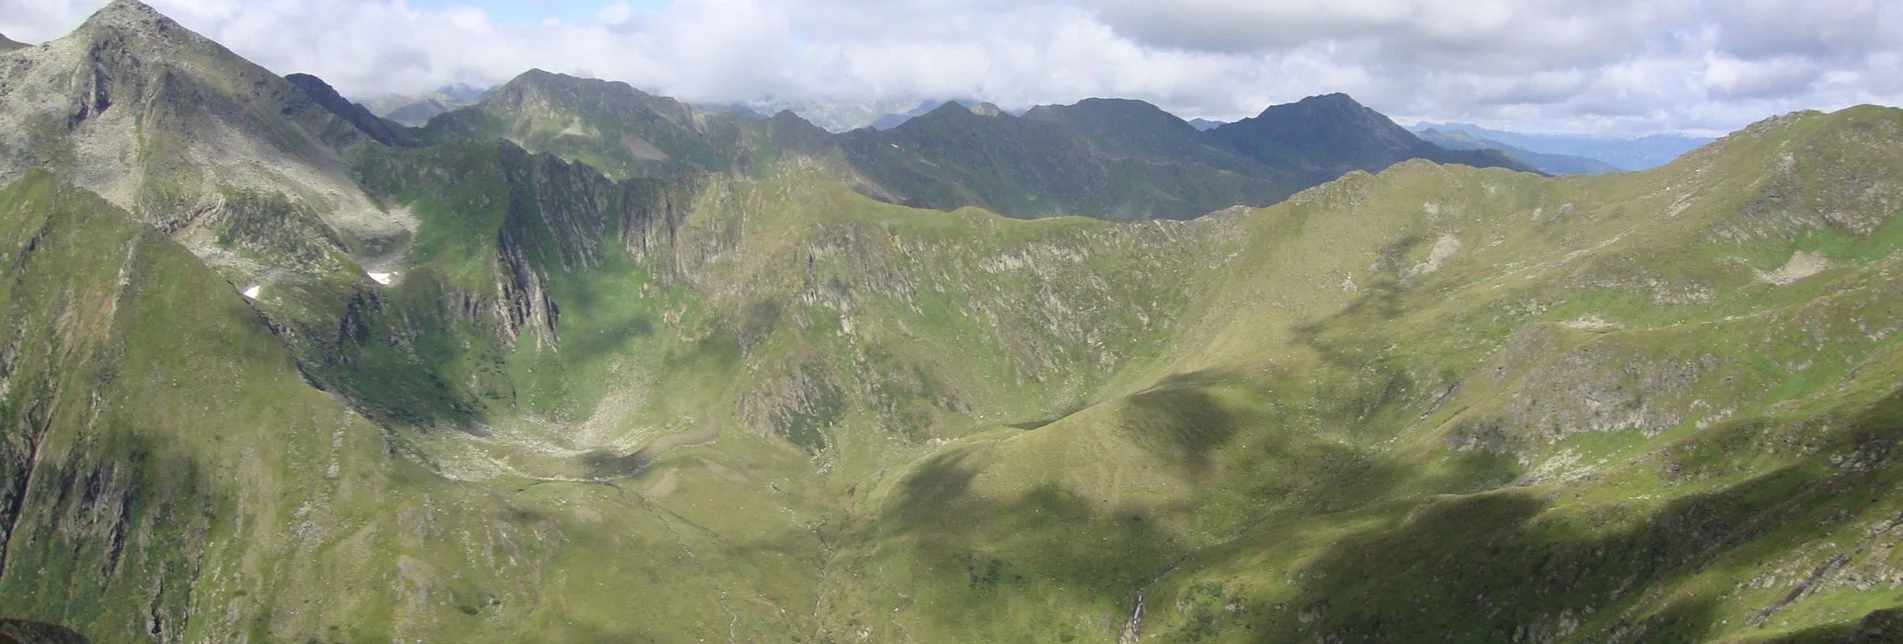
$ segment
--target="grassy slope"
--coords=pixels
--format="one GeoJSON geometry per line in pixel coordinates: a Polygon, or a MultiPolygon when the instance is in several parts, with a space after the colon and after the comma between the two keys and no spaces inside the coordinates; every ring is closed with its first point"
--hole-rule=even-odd
{"type": "MultiPolygon", "coordinates": [[[[233,639],[352,641],[418,636],[458,639],[671,641],[727,633],[732,615],[720,601],[798,603],[799,590],[725,591],[714,586],[729,577],[702,567],[732,567],[736,578],[775,566],[812,569],[777,553],[800,529],[758,520],[716,536],[638,494],[607,486],[455,483],[417,465],[411,436],[387,434],[300,380],[296,363],[234,289],[177,246],[92,196],[35,174],[0,195],[11,272],[0,295],[8,324],[5,474],[27,491],[25,503],[8,487],[9,529],[7,567],[0,580],[7,616],[67,624],[101,641],[123,641],[154,631],[168,640],[233,639]],[[714,544],[763,552],[742,564],[715,552],[714,544]],[[628,606],[669,606],[649,617],[630,616],[628,606]],[[601,559],[612,551],[650,554],[601,559]]],[[[738,632],[773,633],[793,628],[766,613],[750,612],[738,632]]],[[[688,474],[672,498],[691,505],[697,488],[732,484],[688,474]]],[[[726,458],[736,478],[748,470],[726,458]]],[[[766,507],[748,516],[775,516],[766,507]]]]}
{"type": "MultiPolygon", "coordinates": [[[[1263,212],[1125,229],[1072,218],[1016,225],[980,213],[928,214],[877,204],[830,185],[819,171],[719,184],[704,192],[673,256],[668,288],[637,277],[588,276],[602,292],[672,292],[707,325],[663,323],[680,341],[662,352],[658,390],[697,393],[716,422],[733,423],[710,448],[758,467],[774,433],[816,455],[754,470],[785,485],[820,483],[784,502],[806,509],[821,575],[818,637],[942,640],[1115,637],[1142,592],[1153,638],[1277,639],[1310,635],[1394,640],[1427,629],[1485,642],[1517,627],[1586,640],[1678,636],[1699,639],[1741,628],[1801,579],[1765,582],[1766,567],[1808,570],[1819,531],[1762,536],[1748,526],[1782,520],[1793,506],[1830,508],[1830,525],[1865,525],[1884,511],[1837,512],[1880,481],[1817,468],[1821,456],[1772,452],[1730,464],[1730,480],[1696,485],[1659,480],[1669,454],[1756,435],[1815,435],[1821,446],[1883,432],[1893,373],[1856,367],[1862,351],[1886,351],[1888,336],[1818,354],[1794,332],[1762,346],[1740,345],[1771,311],[1793,310],[1784,328],[1801,329],[1841,314],[1832,291],[1858,292],[1863,326],[1878,329],[1897,316],[1880,288],[1895,251],[1881,198],[1895,181],[1894,112],[1864,110],[1773,125],[1649,175],[1563,180],[1408,163],[1377,176],[1357,175],[1263,212]],[[1761,282],[1800,249],[1826,254],[1839,268],[1784,287],[1761,282]],[[1703,568],[1755,556],[1728,573],[1759,578],[1756,594],[1706,598],[1725,578],[1703,568]],[[1093,360],[1089,332],[1116,329],[1111,350],[1093,360]],[[1407,589],[1359,611],[1337,607],[1391,588],[1407,589]],[[1475,600],[1506,613],[1497,621],[1470,620],[1475,600]],[[1749,476],[1806,472],[1761,491],[1749,476]],[[790,414],[748,414],[789,400],[790,414]],[[845,523],[830,491],[847,492],[845,523]],[[1493,590],[1528,602],[1476,599],[1493,590]],[[1849,212],[1840,222],[1802,213],[1849,212]],[[702,367],[674,372],[680,355],[702,367]],[[926,438],[958,439],[934,450],[926,438]]],[[[1874,595],[1819,592],[1773,612],[1766,632],[1850,621],[1889,601],[1874,595]]],[[[622,485],[669,492],[705,465],[677,461],[636,471],[622,485]]],[[[730,488],[702,498],[726,508],[757,500],[758,489],[730,488]]],[[[569,298],[563,310],[590,312],[585,298],[569,298]]],[[[750,521],[719,512],[738,531],[750,521]]]]}
{"type": "MultiPolygon", "coordinates": [[[[576,338],[657,319],[656,338],[503,359],[514,387],[556,394],[558,405],[527,396],[487,412],[516,442],[481,447],[515,460],[488,485],[581,472],[631,490],[721,545],[696,550],[697,561],[722,560],[780,606],[817,588],[816,621],[777,621],[735,608],[743,627],[847,639],[868,628],[876,639],[1113,639],[1142,593],[1151,638],[1403,638],[1426,629],[1487,642],[1514,628],[1591,641],[1652,637],[1700,639],[1743,627],[1804,576],[1768,572],[1815,568],[1820,531],[1759,535],[1750,525],[1788,522],[1793,507],[1830,511],[1825,526],[1866,525],[1885,510],[1837,511],[1881,483],[1819,467],[1829,456],[1779,453],[1721,462],[1728,478],[1694,484],[1661,480],[1674,455],[1759,436],[1811,435],[1824,446],[1882,432],[1893,373],[1855,368],[1853,357],[1889,344],[1848,345],[1794,374],[1762,357],[1810,355],[1797,332],[1762,347],[1739,344],[1767,311],[1818,307],[1783,324],[1794,330],[1839,316],[1825,295],[1844,287],[1860,294],[1865,327],[1896,319],[1879,288],[1895,249],[1884,226],[1856,234],[1854,221],[1890,219],[1858,191],[1811,195],[1801,210],[1852,212],[1850,228],[1817,218],[1787,230],[1789,199],[1840,184],[1891,189],[1895,154],[1881,148],[1895,113],[1855,112],[1770,126],[1665,171],[1635,176],[1560,181],[1415,163],[1334,183],[1269,211],[1127,229],[1073,218],[1017,225],[982,213],[927,214],[874,203],[830,183],[821,169],[709,186],[670,255],[550,279],[576,338]],[[522,458],[520,445],[577,439],[567,427],[617,395],[638,401],[610,436],[644,436],[552,459],[522,458]],[[1843,267],[1784,287],[1760,282],[1799,249],[1823,252],[1843,267]],[[642,462],[626,449],[659,435],[691,435],[709,421],[720,428],[714,442],[642,462]],[[1737,574],[1765,586],[1749,595],[1709,596],[1737,574]],[[548,373],[627,374],[592,364],[655,374],[546,379],[548,373]],[[520,416],[555,421],[554,429],[505,427],[520,416]],[[1780,171],[1784,150],[1818,175],[1780,171]],[[761,521],[761,503],[795,522],[761,521]],[[1471,620],[1474,601],[1502,618],[1471,620]],[[785,554],[762,560],[747,539],[785,554]],[[1774,234],[1736,242],[1737,230],[1774,234]],[[1795,472],[1762,485],[1750,477],[1795,472]]],[[[1768,632],[1850,621],[1889,600],[1837,590],[1775,610],[1768,632]]],[[[425,446],[445,462],[467,458],[453,446],[425,446]]],[[[580,503],[574,492],[547,484],[527,487],[580,503]]],[[[704,567],[696,578],[723,587],[724,571],[704,567]]],[[[700,612],[700,628],[719,627],[723,612],[700,612]]]]}
{"type": "MultiPolygon", "coordinates": [[[[203,561],[143,545],[121,560],[197,568],[191,626],[210,637],[1115,641],[1141,596],[1147,638],[1214,641],[1393,640],[1431,629],[1466,641],[1501,641],[1517,630],[1550,640],[1601,641],[1821,635],[1903,600],[1887,593],[1895,425],[1898,121],[1895,111],[1858,110],[1770,123],[1655,173],[1553,181],[1501,171],[1406,164],[1308,191],[1283,206],[1192,221],[1119,226],[1072,218],[1016,223],[981,211],[915,212],[862,198],[811,166],[788,165],[764,179],[709,181],[667,247],[640,248],[610,228],[597,265],[565,270],[560,236],[523,233],[561,311],[559,344],[494,340],[494,329],[445,313],[447,295],[491,290],[512,192],[491,147],[425,149],[382,169],[422,227],[399,286],[378,291],[362,360],[344,391],[373,411],[411,409],[382,432],[297,381],[289,354],[239,298],[171,245],[165,267],[134,271],[149,319],[126,314],[100,318],[145,335],[105,387],[164,449],[89,447],[97,469],[157,478],[122,490],[193,490],[181,507],[205,517],[203,561]],[[1758,278],[1812,252],[1832,268],[1783,286],[1758,278]],[[186,354],[185,390],[150,395],[186,354]],[[166,463],[240,463],[238,476],[166,463]],[[339,477],[327,478],[326,450],[338,449],[339,477]],[[221,342],[178,342],[190,328],[221,342]]],[[[110,234],[51,237],[72,240],[70,266],[18,275],[5,298],[25,320],[89,319],[61,314],[61,292],[109,291],[123,257],[110,234]]],[[[0,594],[45,598],[14,616],[68,622],[107,639],[142,630],[156,573],[118,573],[101,603],[14,586],[40,577],[0,576],[0,594]]],[[[33,400],[70,399],[54,428],[78,437],[96,369],[19,360],[19,371],[73,381],[33,400]]],[[[31,503],[27,534],[112,534],[114,522],[31,503]]],[[[111,347],[110,334],[82,332],[73,346],[111,347]]],[[[26,561],[56,560],[29,536],[26,561]]]]}
{"type": "Polygon", "coordinates": [[[1111,639],[1143,596],[1147,637],[1167,641],[1282,641],[1314,637],[1400,642],[1433,631],[1464,641],[1503,641],[1516,633],[1561,641],[1674,640],[1771,636],[1794,629],[1853,623],[1869,610],[1897,605],[1887,528],[1900,509],[1882,498],[1901,471],[1881,457],[1898,440],[1895,281],[1898,112],[1863,109],[1769,125],[1664,170],[1636,177],[1551,181],[1506,173],[1405,164],[1375,177],[1351,177],[1249,218],[1249,249],[1180,337],[1177,377],[1030,432],[999,430],[961,441],[886,478],[858,499],[857,547],[843,558],[867,580],[828,588],[839,634],[870,627],[878,639],[1111,639]],[[1789,285],[1764,284],[1753,271],[1774,272],[1799,249],[1824,254],[1836,268],[1789,285]],[[1421,275],[1437,241],[1458,238],[1461,250],[1421,275]]]}
{"type": "Polygon", "coordinates": [[[369,517],[343,515],[330,504],[371,496],[382,477],[379,434],[341,406],[302,384],[288,355],[236,293],[188,253],[87,192],[56,186],[47,175],[32,175],[8,189],[0,202],[13,267],[3,295],[10,339],[9,394],[0,404],[10,419],[9,447],[31,457],[8,462],[28,498],[7,545],[8,566],[0,588],[10,598],[8,613],[66,623],[96,634],[157,632],[169,637],[271,632],[261,608],[309,587],[331,587],[365,571],[347,560],[291,558],[313,533],[340,530],[369,517]],[[236,621],[214,618],[197,607],[228,604],[236,621]]]}

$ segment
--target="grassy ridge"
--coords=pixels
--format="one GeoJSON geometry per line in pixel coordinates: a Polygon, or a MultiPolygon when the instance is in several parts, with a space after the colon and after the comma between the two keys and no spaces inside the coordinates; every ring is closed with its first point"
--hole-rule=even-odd
{"type": "Polygon", "coordinates": [[[1579,641],[1670,641],[1772,635],[1820,623],[1846,629],[1870,610],[1896,605],[1870,575],[1888,569],[1890,507],[1879,502],[1896,470],[1881,459],[1846,467],[1855,454],[1886,453],[1896,438],[1894,348],[1896,251],[1885,232],[1896,212],[1878,196],[1803,203],[1821,213],[1784,237],[1728,238],[1762,195],[1747,177],[1791,171],[1783,189],[1877,195],[1896,189],[1895,111],[1864,109],[1767,125],[1653,175],[1559,182],[1414,164],[1330,184],[1252,218],[1247,250],[1178,340],[1177,378],[1027,433],[1004,431],[972,437],[887,477],[858,505],[859,567],[875,572],[872,583],[834,588],[846,622],[890,637],[1106,639],[1145,597],[1147,637],[1175,641],[1281,641],[1316,637],[1406,642],[1424,632],[1481,642],[1528,636],[1579,641]],[[1833,268],[1787,285],[1766,280],[1801,247],[1825,255],[1833,268]],[[1725,463],[1722,475],[1683,462],[1688,451],[1725,463]],[[1796,592],[1803,576],[1839,556],[1796,592]],[[1878,536],[1840,542],[1837,532],[1878,536]]]}
{"type": "Polygon", "coordinates": [[[7,482],[29,472],[0,575],[8,616],[66,623],[102,639],[189,623],[188,637],[279,639],[637,640],[1114,641],[1132,628],[1151,641],[1411,641],[1428,632],[1459,641],[1812,641],[1857,629],[1867,614],[1897,606],[1895,543],[1898,344],[1903,119],[1896,110],[1860,109],[1767,122],[1656,172],[1570,180],[1413,162],[1319,186],[1273,208],[1126,226],[1070,217],[1022,223],[975,210],[929,213],[876,202],[837,182],[825,162],[788,161],[755,178],[708,177],[693,185],[608,181],[582,168],[488,142],[362,153],[352,162],[370,193],[420,222],[397,284],[339,283],[266,294],[255,307],[189,255],[96,200],[38,175],[0,197],[6,331],[7,482]]]}

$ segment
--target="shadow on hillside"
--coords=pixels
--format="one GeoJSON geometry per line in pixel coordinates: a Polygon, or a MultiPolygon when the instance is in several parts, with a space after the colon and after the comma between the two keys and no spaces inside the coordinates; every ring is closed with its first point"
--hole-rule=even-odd
{"type": "Polygon", "coordinates": [[[1066,407],[1059,413],[1036,420],[1005,424],[1005,426],[1026,431],[1038,430],[1069,417],[1088,408],[1088,404],[1080,402],[1066,407]]]}
{"type": "Polygon", "coordinates": [[[585,453],[578,457],[588,478],[601,480],[625,478],[635,476],[647,469],[656,459],[657,454],[651,454],[649,449],[645,448],[625,455],[606,450],[598,450],[585,453]]]}
{"type": "MultiPolygon", "coordinates": [[[[243,494],[233,494],[222,481],[207,475],[206,454],[177,447],[179,433],[193,429],[173,418],[135,426],[121,419],[89,424],[72,414],[48,413],[39,401],[57,398],[57,390],[30,391],[22,415],[4,419],[19,430],[0,445],[0,463],[25,465],[0,492],[17,493],[22,504],[0,504],[0,598],[0,642],[84,643],[88,640],[77,632],[110,633],[109,615],[140,615],[156,638],[177,637],[176,628],[190,619],[197,564],[211,554],[205,544],[214,522],[244,511],[243,494]],[[57,458],[45,458],[48,443],[73,445],[57,458]],[[124,588],[150,589],[129,597],[124,588]]],[[[237,552],[267,557],[289,550],[240,542],[237,552]]],[[[219,467],[241,467],[225,461],[219,467]]]]}
{"type": "MultiPolygon", "coordinates": [[[[880,521],[881,538],[915,546],[931,586],[958,586],[957,601],[936,601],[930,616],[955,630],[986,622],[986,615],[1059,589],[1073,601],[1101,606],[1108,602],[1126,618],[1136,593],[1191,557],[1200,561],[1249,555],[1212,535],[1243,534],[1273,516],[1303,516],[1347,510],[1422,493],[1422,486],[1463,490],[1470,480],[1513,478],[1496,474],[1498,459],[1484,455],[1450,459],[1437,474],[1402,466],[1372,449],[1345,443],[1329,433],[1307,430],[1303,421],[1273,415],[1260,399],[1307,376],[1291,373],[1271,382],[1251,381],[1233,373],[1208,371],[1177,375],[1123,401],[1102,431],[1117,431],[1153,458],[1154,468],[1107,470],[1075,460],[1059,472],[996,464],[1001,452],[1019,444],[1010,441],[966,446],[928,458],[902,481],[887,500],[880,521]],[[1032,477],[1014,498],[984,497],[974,491],[978,480],[995,476],[1032,477]],[[1163,501],[1147,495],[1144,479],[1189,481],[1193,489],[1163,501]],[[1079,483],[1099,480],[1109,487],[1099,490],[1079,483]]],[[[958,631],[967,637],[1002,637],[1005,633],[958,631]]]]}
{"type": "Polygon", "coordinates": [[[88,644],[90,640],[70,629],[54,624],[21,620],[0,619],[0,644],[88,644]]]}
{"type": "Polygon", "coordinates": [[[1340,366],[1353,366],[1383,347],[1378,342],[1379,338],[1373,334],[1352,332],[1356,330],[1364,331],[1380,323],[1400,318],[1403,313],[1403,290],[1394,276],[1384,274],[1376,281],[1363,287],[1362,294],[1341,310],[1320,320],[1297,326],[1292,330],[1295,342],[1312,349],[1326,362],[1340,366]]]}
{"type": "Polygon", "coordinates": [[[931,458],[902,483],[881,522],[884,544],[904,543],[920,561],[921,592],[931,592],[935,600],[917,605],[951,635],[970,640],[993,640],[1025,636],[993,617],[1017,603],[1055,593],[1067,596],[1074,607],[1111,599],[1117,612],[1128,612],[1127,598],[1186,552],[1183,543],[1159,524],[1159,515],[1179,515],[1189,509],[1181,506],[1107,502],[1102,498],[1090,498],[1057,483],[1043,483],[1012,499],[993,499],[972,495],[972,485],[983,470],[984,456],[971,449],[931,458]]]}
{"type": "Polygon", "coordinates": [[[1765,644],[1887,644],[1903,641],[1903,608],[1892,608],[1873,612],[1854,622],[1835,624],[1810,628],[1769,641],[1765,644]]]}
{"type": "MultiPolygon", "coordinates": [[[[395,294],[378,296],[375,292],[356,288],[347,299],[340,319],[266,321],[297,354],[299,370],[310,385],[339,397],[347,405],[379,425],[421,428],[452,428],[481,435],[483,417],[472,395],[483,395],[456,384],[468,379],[448,372],[446,365],[465,363],[475,370],[500,361],[499,348],[467,341],[487,332],[459,322],[438,304],[451,300],[427,271],[418,271],[403,282],[395,294]]],[[[513,397],[513,390],[496,393],[495,397],[513,397]]]]}
{"type": "MultiPolygon", "coordinates": [[[[1172,374],[1149,388],[1124,399],[1136,406],[1162,412],[1176,410],[1194,410],[1198,405],[1210,407],[1219,415],[1221,411],[1214,398],[1197,389],[1221,385],[1226,381],[1238,380],[1242,377],[1234,371],[1222,369],[1205,369],[1192,372],[1172,374]]],[[[1028,431],[1040,429],[1090,408],[1093,404],[1080,401],[1065,408],[1062,412],[1041,419],[1007,424],[1005,426],[1028,431]]],[[[1234,435],[1232,419],[1216,417],[1196,410],[1196,419],[1185,419],[1192,423],[1202,422],[1215,424],[1211,431],[1220,431],[1224,436],[1205,436],[1204,438],[1225,441],[1234,435]]],[[[1181,433],[1208,434],[1203,430],[1193,428],[1181,433]]],[[[1205,443],[1209,440],[1192,440],[1190,442],[1205,443]]]]}
{"type": "Polygon", "coordinates": [[[1120,426],[1139,445],[1152,452],[1167,456],[1197,479],[1205,478],[1210,473],[1212,453],[1236,440],[1243,423],[1250,419],[1247,414],[1232,409],[1209,390],[1235,375],[1213,369],[1170,376],[1155,386],[1127,398],[1120,415],[1120,426]]]}
{"type": "Polygon", "coordinates": [[[609,272],[612,268],[595,268],[592,275],[560,273],[550,269],[550,287],[556,307],[560,314],[561,352],[568,356],[591,357],[623,350],[633,341],[653,336],[655,332],[655,322],[641,305],[646,300],[633,296],[640,287],[631,276],[623,277],[609,272]]]}
{"type": "MultiPolygon", "coordinates": [[[[1798,545],[1871,519],[1869,500],[1894,489],[1903,476],[1903,466],[1888,460],[1903,435],[1903,399],[1893,399],[1862,414],[1815,456],[1725,487],[1672,500],[1656,511],[1604,505],[1584,517],[1565,520],[1542,517],[1560,492],[1508,490],[1430,502],[1415,509],[1405,520],[1339,541],[1302,571],[1298,597],[1284,606],[1256,605],[1250,611],[1260,642],[1303,641],[1411,642],[1428,632],[1459,641],[1521,641],[1584,636],[1587,641],[1632,642],[1699,641],[1716,633],[1719,598],[1703,594],[1673,596],[1660,590],[1712,567],[1746,568],[1785,557],[1798,545]],[[1872,468],[1833,468],[1824,458],[1847,452],[1883,455],[1872,468]]],[[[1773,617],[1782,604],[1765,607],[1760,616],[1773,617]]],[[[1857,545],[1848,541],[1837,545],[1847,553],[1857,545]]]]}
{"type": "Polygon", "coordinates": [[[1359,295],[1341,309],[1318,320],[1293,328],[1295,341],[1313,349],[1331,364],[1352,366],[1374,351],[1384,348],[1380,336],[1365,332],[1383,323],[1399,319],[1406,314],[1405,300],[1410,291],[1402,282],[1401,269],[1407,254],[1426,240],[1418,235],[1406,235],[1383,248],[1376,266],[1381,270],[1369,276],[1359,288],[1359,295]]]}

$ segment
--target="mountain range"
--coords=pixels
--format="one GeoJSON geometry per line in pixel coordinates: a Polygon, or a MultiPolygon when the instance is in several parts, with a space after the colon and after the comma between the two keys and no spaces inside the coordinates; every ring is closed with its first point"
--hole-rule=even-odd
{"type": "Polygon", "coordinates": [[[763,119],[780,112],[791,112],[821,128],[833,133],[841,133],[868,127],[887,129],[908,118],[926,113],[947,101],[905,97],[865,100],[792,100],[767,97],[758,100],[724,104],[696,104],[695,108],[711,113],[728,113],[750,116],[763,119]]]}
{"type": "MultiPolygon", "coordinates": [[[[873,129],[883,131],[893,129],[912,119],[926,114],[952,101],[938,101],[928,100],[921,102],[910,110],[882,115],[866,126],[873,129]]],[[[961,104],[974,104],[978,101],[955,101],[961,104]]]]}
{"type": "MultiPolygon", "coordinates": [[[[1609,137],[1574,134],[1546,135],[1489,130],[1475,125],[1422,123],[1408,129],[1431,143],[1452,150],[1496,150],[1546,174],[1596,174],[1653,168],[1712,140],[1708,138],[1668,134],[1639,137],[1609,137]],[[1520,140],[1525,146],[1503,143],[1500,139],[1520,140]],[[1617,160],[1621,165],[1605,162],[1601,158],[1617,160]]],[[[759,101],[743,104],[695,106],[708,112],[738,114],[762,119],[778,110],[771,107],[778,104],[836,134],[867,127],[884,132],[951,102],[973,107],[979,101],[966,100],[950,101],[924,100],[908,111],[888,113],[869,120],[866,115],[908,103],[903,99],[895,101],[855,102],[819,101],[759,101]]],[[[1186,122],[1198,131],[1210,131],[1227,123],[1197,117],[1186,122]]]]}
{"type": "Polygon", "coordinates": [[[1019,218],[1078,215],[1119,220],[1191,218],[1232,206],[1264,206],[1354,169],[1377,170],[1410,157],[1530,170],[1515,160],[1493,152],[1449,151],[1424,142],[1384,117],[1339,95],[1266,111],[1263,117],[1202,133],[1154,106],[1136,101],[1089,101],[1065,108],[1038,108],[1019,118],[990,105],[949,102],[886,131],[864,128],[836,136],[785,111],[767,119],[736,113],[705,113],[672,99],[652,96],[625,84],[533,70],[496,89],[484,102],[434,118],[423,130],[432,141],[476,136],[506,138],[532,152],[546,152],[587,164],[617,179],[693,169],[745,173],[787,150],[835,164],[865,194],[888,202],[944,210],[975,206],[1019,218]]]}
{"type": "Polygon", "coordinates": [[[1581,157],[1602,162],[1623,171],[1643,170],[1661,166],[1692,150],[1712,142],[1713,138],[1675,134],[1656,134],[1637,137],[1598,137],[1570,134],[1539,134],[1493,130],[1470,124],[1421,122],[1412,127],[1416,132],[1434,130],[1444,135],[1459,133],[1473,139],[1541,154],[1581,157]]]}
{"type": "Polygon", "coordinates": [[[67,37],[0,56],[0,488],[0,634],[76,632],[97,641],[1421,642],[1889,642],[1903,635],[1903,460],[1903,110],[1873,106],[1775,116],[1648,171],[1554,179],[1488,152],[1439,149],[1342,95],[1318,96],[1206,131],[1137,101],[1094,100],[1011,115],[988,105],[947,104],[891,130],[833,134],[787,111],[763,119],[709,113],[620,84],[532,71],[415,129],[376,116],[310,75],[276,76],[135,1],[116,0],[67,37]]]}
{"type": "Polygon", "coordinates": [[[1616,167],[1596,159],[1566,155],[1541,153],[1490,140],[1476,138],[1464,131],[1457,130],[1446,132],[1430,128],[1416,132],[1422,139],[1447,149],[1466,150],[1495,150],[1528,164],[1542,172],[1554,175],[1585,174],[1602,174],[1623,171],[1616,167]]]}
{"type": "Polygon", "coordinates": [[[413,127],[420,127],[439,114],[480,102],[490,94],[491,89],[465,84],[456,84],[443,87],[425,95],[392,94],[364,101],[363,106],[376,115],[402,125],[413,127]]]}

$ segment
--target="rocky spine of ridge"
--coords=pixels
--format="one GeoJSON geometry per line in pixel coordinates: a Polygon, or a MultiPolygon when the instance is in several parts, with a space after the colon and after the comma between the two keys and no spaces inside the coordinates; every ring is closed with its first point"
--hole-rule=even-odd
{"type": "Polygon", "coordinates": [[[318,77],[306,74],[292,74],[283,78],[302,90],[318,105],[356,128],[376,142],[389,147],[410,143],[408,133],[377,116],[364,106],[351,102],[318,77]]]}

